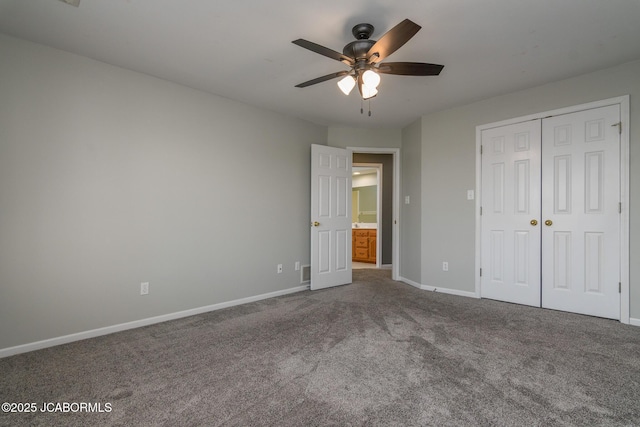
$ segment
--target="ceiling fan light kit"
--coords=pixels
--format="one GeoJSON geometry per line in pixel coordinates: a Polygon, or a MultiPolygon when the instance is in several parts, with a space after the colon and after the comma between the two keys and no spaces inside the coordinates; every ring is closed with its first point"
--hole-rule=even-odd
{"type": "Polygon", "coordinates": [[[298,84],[296,87],[306,87],[336,78],[343,77],[338,83],[338,87],[345,95],[349,95],[353,88],[357,85],[362,100],[367,100],[377,95],[380,82],[380,73],[387,74],[422,76],[439,75],[444,65],[413,62],[395,62],[379,63],[401,47],[422,28],[408,19],[406,19],[385,34],[377,41],[369,39],[374,29],[373,25],[365,23],[358,24],[352,28],[352,33],[356,40],[345,45],[342,53],[333,50],[303,39],[294,40],[292,43],[314,52],[346,64],[352,70],[333,73],[298,84]]]}
{"type": "Polygon", "coordinates": [[[371,69],[369,69],[364,72],[362,76],[363,82],[364,84],[373,88],[377,88],[381,80],[379,74],[371,69]]]}
{"type": "Polygon", "coordinates": [[[353,88],[355,87],[356,83],[356,79],[355,77],[351,75],[347,75],[337,83],[340,89],[345,95],[349,95],[353,88]]]}
{"type": "Polygon", "coordinates": [[[378,92],[377,88],[364,84],[363,83],[361,91],[362,93],[362,99],[367,100],[376,96],[378,92]]]}

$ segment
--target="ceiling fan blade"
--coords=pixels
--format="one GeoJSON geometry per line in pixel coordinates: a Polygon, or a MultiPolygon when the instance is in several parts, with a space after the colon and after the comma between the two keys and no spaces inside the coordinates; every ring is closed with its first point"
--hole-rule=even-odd
{"type": "Polygon", "coordinates": [[[407,19],[405,19],[400,23],[383,35],[370,49],[367,54],[367,58],[369,62],[376,63],[390,55],[402,46],[416,34],[422,27],[407,19]]]}
{"type": "Polygon", "coordinates": [[[335,60],[340,61],[348,65],[353,65],[355,62],[354,58],[352,58],[343,54],[333,50],[309,41],[302,39],[293,40],[292,43],[304,48],[312,51],[319,54],[335,60]]]}
{"type": "Polygon", "coordinates": [[[426,63],[410,62],[386,62],[379,65],[376,69],[379,73],[400,75],[417,76],[424,76],[439,75],[444,67],[444,65],[426,63]]]}
{"type": "Polygon", "coordinates": [[[297,87],[302,88],[326,81],[339,77],[344,76],[350,73],[350,71],[344,70],[346,71],[342,71],[334,73],[333,73],[313,79],[299,84],[294,87],[297,87]]]}

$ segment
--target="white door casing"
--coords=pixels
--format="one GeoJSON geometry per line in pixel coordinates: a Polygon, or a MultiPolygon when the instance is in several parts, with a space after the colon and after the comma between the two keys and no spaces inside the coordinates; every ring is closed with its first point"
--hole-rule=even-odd
{"type": "Polygon", "coordinates": [[[481,248],[482,260],[481,297],[540,307],[540,137],[540,121],[528,121],[505,126],[483,130],[481,135],[483,151],[482,156],[482,183],[481,248]]]}
{"type": "Polygon", "coordinates": [[[542,222],[542,285],[542,307],[615,319],[620,319],[620,295],[619,291],[620,273],[620,134],[617,125],[620,121],[620,105],[614,105],[543,119],[542,140],[542,222]]]}
{"type": "Polygon", "coordinates": [[[351,283],[352,279],[351,257],[352,253],[351,200],[351,171],[352,167],[351,152],[344,149],[312,144],[311,149],[312,153],[311,158],[311,277],[310,288],[314,290],[351,283]]]}

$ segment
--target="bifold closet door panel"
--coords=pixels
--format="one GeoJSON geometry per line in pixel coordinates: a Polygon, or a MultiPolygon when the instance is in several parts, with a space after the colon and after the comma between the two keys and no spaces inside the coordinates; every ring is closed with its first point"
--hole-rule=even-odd
{"type": "Polygon", "coordinates": [[[481,264],[482,268],[481,289],[481,297],[535,306],[540,306],[540,190],[541,172],[540,157],[541,127],[540,120],[535,120],[482,131],[481,139],[482,147],[482,166],[481,264]]]}
{"type": "Polygon", "coordinates": [[[620,319],[620,296],[619,291],[620,271],[620,216],[619,212],[620,190],[620,136],[617,124],[620,120],[619,106],[615,105],[547,118],[542,121],[542,307],[616,319],[620,319]]]}

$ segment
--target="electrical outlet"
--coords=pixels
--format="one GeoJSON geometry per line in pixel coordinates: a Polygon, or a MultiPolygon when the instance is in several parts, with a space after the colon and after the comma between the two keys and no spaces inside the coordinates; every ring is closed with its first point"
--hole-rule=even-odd
{"type": "Polygon", "coordinates": [[[442,270],[445,271],[449,271],[449,267],[448,262],[444,261],[442,264],[442,270]]]}
{"type": "Polygon", "coordinates": [[[300,269],[300,263],[298,260],[296,263],[295,261],[295,265],[294,269],[295,271],[299,271],[300,269]]]}
{"type": "Polygon", "coordinates": [[[279,274],[283,272],[283,266],[282,264],[278,264],[277,267],[277,273],[279,274]]]}
{"type": "Polygon", "coordinates": [[[140,295],[147,295],[149,292],[149,282],[142,282],[140,286],[140,295]]]}

